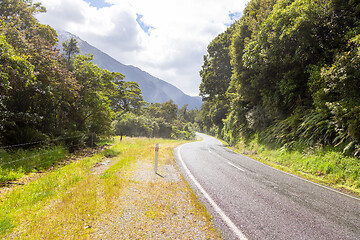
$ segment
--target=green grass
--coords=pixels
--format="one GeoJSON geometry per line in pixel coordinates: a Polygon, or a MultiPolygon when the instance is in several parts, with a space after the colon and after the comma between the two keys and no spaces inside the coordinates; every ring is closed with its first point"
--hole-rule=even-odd
{"type": "MultiPolygon", "coordinates": [[[[20,178],[27,174],[34,172],[43,171],[48,169],[52,167],[57,163],[65,159],[68,154],[67,148],[61,145],[56,146],[28,149],[8,150],[0,149],[0,184],[10,181],[15,181],[20,178]]],[[[98,141],[96,146],[101,147],[109,145],[114,144],[114,138],[103,138],[98,141]]],[[[106,149],[109,158],[112,155],[116,155],[119,153],[110,149],[106,149]]]]}
{"type": "Polygon", "coordinates": [[[51,167],[56,163],[60,161],[65,158],[68,153],[65,147],[61,146],[56,146],[54,147],[39,149],[24,150],[20,149],[16,151],[10,151],[0,150],[0,183],[2,183],[10,181],[14,181],[20,178],[29,173],[47,169],[51,167]]]}
{"type": "MultiPolygon", "coordinates": [[[[211,216],[207,213],[183,178],[181,182],[170,182],[163,180],[156,184],[152,182],[134,180],[134,172],[138,171],[139,163],[149,166],[153,164],[155,143],[160,143],[159,160],[159,165],[176,165],[174,158],[174,147],[186,142],[182,141],[160,139],[132,138],[124,138],[122,142],[115,140],[113,145],[101,152],[69,164],[65,166],[46,173],[38,179],[28,184],[19,187],[8,193],[0,199],[0,239],[91,239],[97,223],[102,222],[102,217],[114,214],[121,216],[125,202],[118,201],[131,191],[133,185],[148,195],[133,199],[135,206],[144,212],[134,214],[134,218],[141,216],[142,223],[136,231],[138,236],[146,236],[147,230],[153,231],[154,225],[151,221],[167,221],[171,219],[176,226],[177,222],[172,217],[178,210],[174,203],[174,198],[182,197],[185,192],[188,196],[187,202],[191,203],[194,209],[187,207],[186,209],[192,217],[208,221],[204,229],[208,232],[209,236],[216,236],[216,232],[210,223],[211,216]],[[108,168],[103,169],[104,165],[98,163],[106,161],[111,160],[108,168]]],[[[164,228],[164,232],[173,230],[164,228]]],[[[208,239],[217,239],[212,237],[208,239]]]]}
{"type": "Polygon", "coordinates": [[[88,239],[91,232],[91,228],[87,229],[83,228],[85,223],[91,222],[103,212],[110,208],[113,201],[121,192],[122,187],[127,184],[121,173],[131,165],[136,160],[137,156],[142,155],[144,150],[153,153],[156,141],[168,142],[169,140],[139,138],[135,139],[126,138],[121,142],[117,140],[114,145],[98,154],[80,160],[48,173],[35,181],[14,190],[0,200],[0,239],[17,230],[19,226],[26,225],[27,230],[19,237],[25,239],[38,239],[42,236],[47,236],[50,238],[63,238],[65,228],[69,236],[79,236],[78,239],[88,239]],[[99,176],[92,174],[92,170],[96,163],[101,162],[110,157],[115,162],[109,169],[99,176]],[[56,202],[56,210],[49,207],[56,202]],[[98,191],[104,193],[99,196],[98,191]]]}
{"type": "MultiPolygon", "coordinates": [[[[360,196],[360,159],[346,156],[336,150],[329,148],[308,148],[302,151],[294,150],[289,150],[285,148],[276,149],[270,148],[258,142],[256,138],[246,146],[247,154],[256,159],[274,167],[326,185],[360,196]]],[[[243,143],[239,143],[236,147],[237,152],[243,153],[244,145],[243,143]]]]}
{"type": "Polygon", "coordinates": [[[36,181],[15,190],[1,199],[0,208],[0,236],[11,231],[16,226],[27,219],[34,217],[38,214],[40,209],[41,209],[53,199],[63,195],[76,183],[82,180],[91,167],[97,162],[101,161],[103,155],[97,154],[93,156],[66,166],[42,177],[36,181]]]}

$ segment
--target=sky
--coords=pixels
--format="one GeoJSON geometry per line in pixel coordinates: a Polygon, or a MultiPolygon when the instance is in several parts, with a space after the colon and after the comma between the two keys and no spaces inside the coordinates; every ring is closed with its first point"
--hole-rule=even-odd
{"type": "Polygon", "coordinates": [[[67,31],[79,37],[124,64],[138,67],[156,77],[173,84],[187,94],[194,96],[198,95],[201,79],[199,72],[203,63],[203,56],[207,54],[207,46],[217,35],[225,31],[228,26],[240,17],[246,5],[249,0],[112,0],[36,0],[48,9],[46,13],[41,13],[36,16],[40,23],[48,24],[54,28],[67,31]]]}

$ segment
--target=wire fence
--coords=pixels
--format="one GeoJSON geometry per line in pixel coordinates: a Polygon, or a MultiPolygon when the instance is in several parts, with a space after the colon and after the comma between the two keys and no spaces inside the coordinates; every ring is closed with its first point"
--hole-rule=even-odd
{"type": "MultiPolygon", "coordinates": [[[[21,168],[33,169],[47,164],[51,162],[55,163],[60,160],[55,157],[50,156],[58,151],[60,151],[59,148],[55,148],[54,150],[48,149],[44,145],[41,151],[45,151],[44,152],[17,158],[18,159],[12,159],[12,154],[6,153],[4,158],[0,154],[0,168],[23,167],[21,168]],[[46,159],[47,154],[50,160],[46,159]]],[[[0,150],[1,149],[8,151],[13,149],[31,146],[37,146],[35,145],[45,144],[49,147],[51,144],[62,141],[67,141],[71,140],[73,141],[79,139],[78,141],[87,137],[91,140],[91,144],[93,147],[94,143],[93,144],[94,138],[92,133],[91,136],[84,134],[68,137],[61,137],[54,139],[41,141],[37,141],[25,143],[4,146],[0,146],[0,150]]],[[[84,145],[83,140],[79,143],[65,146],[70,149],[84,145]]]]}
{"type": "Polygon", "coordinates": [[[37,141],[33,142],[17,144],[5,146],[0,146],[0,149],[7,149],[21,147],[35,145],[43,143],[48,143],[48,144],[61,141],[70,139],[74,139],[86,136],[87,135],[83,134],[81,135],[69,137],[62,137],[50,140],[37,141]]]}

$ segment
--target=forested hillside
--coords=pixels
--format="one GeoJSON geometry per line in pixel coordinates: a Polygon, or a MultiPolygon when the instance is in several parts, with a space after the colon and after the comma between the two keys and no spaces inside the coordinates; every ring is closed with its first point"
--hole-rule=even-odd
{"type": "Polygon", "coordinates": [[[170,101],[162,104],[148,104],[144,102],[138,83],[123,81],[124,75],[106,70],[100,68],[92,62],[92,55],[80,55],[76,39],[71,39],[63,44],[64,54],[60,54],[57,44],[57,32],[50,26],[41,24],[34,18],[34,14],[45,10],[41,5],[30,0],[5,0],[0,2],[0,140],[0,146],[44,142],[54,139],[70,139],[83,136],[75,141],[85,142],[91,134],[106,135],[117,133],[138,136],[184,137],[188,138],[192,136],[189,125],[185,128],[187,122],[185,116],[190,116],[185,105],[181,114],[177,106],[170,101]],[[148,115],[152,111],[163,114],[148,115]],[[172,112],[168,113],[162,110],[169,108],[172,112]],[[129,129],[130,122],[137,125],[130,126],[135,129],[129,129]]]}
{"type": "Polygon", "coordinates": [[[241,18],[211,42],[200,73],[202,80],[200,91],[205,102],[201,109],[203,127],[205,131],[215,134],[231,143],[237,143],[241,138],[247,141],[256,137],[264,143],[287,149],[302,148],[312,146],[333,146],[350,155],[359,154],[360,140],[360,2],[353,0],[251,0],[247,6],[241,18]]]}
{"type": "Polygon", "coordinates": [[[187,95],[179,89],[165,81],[155,77],[135,66],[122,64],[120,62],[91,45],[89,43],[70,33],[62,30],[57,30],[59,43],[66,41],[74,37],[78,42],[82,54],[92,54],[94,57],[94,63],[104,69],[115,72],[120,72],[125,75],[124,81],[133,81],[138,83],[145,101],[149,103],[162,103],[171,100],[180,107],[188,104],[188,109],[200,109],[201,105],[201,99],[198,95],[197,97],[187,95]]]}

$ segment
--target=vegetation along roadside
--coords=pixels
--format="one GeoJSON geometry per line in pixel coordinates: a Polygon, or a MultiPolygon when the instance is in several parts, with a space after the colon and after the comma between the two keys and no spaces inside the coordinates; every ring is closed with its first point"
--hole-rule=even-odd
{"type": "Polygon", "coordinates": [[[347,0],[250,0],[244,10],[243,15],[222,33],[212,40],[208,47],[200,73],[202,80],[200,87],[200,94],[204,101],[200,113],[202,131],[224,140],[233,146],[238,147],[240,152],[251,152],[256,153],[255,157],[270,164],[335,187],[348,190],[360,194],[360,85],[358,84],[360,75],[360,6],[359,1],[347,0]]]}
{"type": "Polygon", "coordinates": [[[360,162],[357,158],[346,156],[337,150],[336,149],[317,147],[305,149],[301,151],[297,150],[291,150],[284,148],[271,148],[267,145],[260,143],[256,138],[251,141],[246,143],[244,141],[240,142],[233,146],[229,146],[227,143],[223,143],[233,150],[239,153],[250,157],[280,170],[294,174],[317,183],[337,189],[343,192],[360,197],[360,162]]]}
{"type": "Polygon", "coordinates": [[[16,184],[12,191],[1,192],[0,211],[0,236],[9,239],[69,238],[87,239],[92,238],[105,239],[106,226],[114,226],[123,218],[140,223],[122,231],[115,227],[112,233],[120,238],[150,238],[157,239],[162,236],[177,236],[181,234],[188,238],[217,238],[217,233],[213,229],[208,215],[179,173],[173,159],[173,148],[182,142],[152,138],[182,139],[189,140],[195,137],[194,131],[198,126],[196,109],[188,109],[188,105],[177,106],[171,100],[163,103],[145,103],[138,83],[124,81],[124,75],[102,69],[93,63],[93,55],[81,55],[75,39],[64,42],[60,52],[56,32],[51,26],[40,24],[34,16],[46,10],[41,4],[22,0],[0,0],[0,76],[2,81],[0,85],[0,181],[1,185],[16,184]],[[107,137],[117,134],[123,141],[103,151],[70,161],[65,160],[72,151],[100,145],[98,136],[107,137]],[[158,140],[161,144],[160,165],[159,170],[163,177],[149,173],[149,162],[153,157],[153,147],[158,140]],[[139,137],[151,137],[152,139],[131,139],[124,136],[139,137]]]}
{"type": "Polygon", "coordinates": [[[0,237],[8,239],[39,239],[45,236],[51,239],[67,238],[88,239],[111,239],[115,237],[121,239],[157,239],[183,236],[187,239],[218,239],[219,237],[211,222],[211,217],[206,211],[181,175],[174,160],[173,149],[183,142],[173,140],[138,138],[131,138],[125,137],[122,141],[118,138],[112,146],[101,152],[77,161],[42,176],[38,179],[17,189],[2,197],[0,204],[0,237]],[[154,172],[154,149],[155,143],[160,143],[158,176],[154,172]]]}

